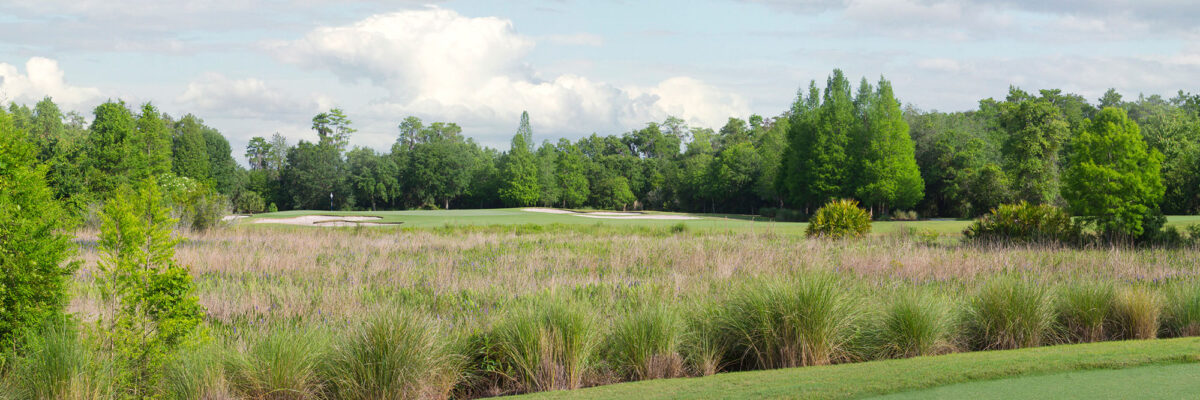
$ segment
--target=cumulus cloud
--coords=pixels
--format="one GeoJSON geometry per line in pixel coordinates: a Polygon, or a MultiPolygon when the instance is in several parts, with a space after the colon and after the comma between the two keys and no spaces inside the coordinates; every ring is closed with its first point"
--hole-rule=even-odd
{"type": "MultiPolygon", "coordinates": [[[[373,102],[372,110],[381,115],[414,114],[453,120],[468,125],[509,129],[522,110],[528,110],[545,133],[584,133],[599,129],[624,129],[673,114],[698,124],[717,125],[730,115],[748,114],[746,102],[736,95],[723,92],[693,78],[673,77],[652,88],[624,87],[575,75],[543,76],[524,60],[537,43],[534,39],[518,34],[509,20],[495,17],[471,18],[446,9],[430,8],[375,15],[349,25],[317,28],[298,40],[267,43],[266,47],[283,61],[315,69],[331,71],[345,81],[366,80],[388,91],[389,97],[373,102]]],[[[596,40],[587,37],[570,39],[578,44],[596,40]]]]}
{"type": "Polygon", "coordinates": [[[56,60],[40,57],[32,57],[25,63],[25,73],[23,74],[13,65],[5,63],[0,63],[0,100],[20,102],[35,102],[46,96],[52,97],[57,103],[70,106],[77,105],[96,99],[100,96],[100,91],[96,88],[72,86],[66,82],[64,73],[60,68],[56,60]]]}
{"type": "Polygon", "coordinates": [[[330,101],[318,95],[300,96],[284,92],[258,79],[231,79],[219,73],[207,73],[188,84],[186,90],[176,101],[197,110],[237,118],[283,118],[312,113],[329,106],[330,101]]]}

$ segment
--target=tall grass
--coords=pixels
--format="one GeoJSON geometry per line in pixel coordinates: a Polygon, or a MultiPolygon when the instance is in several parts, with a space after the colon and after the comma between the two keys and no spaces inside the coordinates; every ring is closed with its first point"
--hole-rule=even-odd
{"type": "Polygon", "coordinates": [[[864,334],[864,341],[869,350],[870,355],[876,358],[903,358],[947,353],[956,350],[955,338],[956,324],[949,300],[940,295],[912,290],[906,290],[895,295],[874,319],[864,334]]]}
{"type": "Polygon", "coordinates": [[[1073,342],[1094,342],[1109,339],[1105,327],[1112,324],[1116,294],[1113,284],[1105,282],[1087,282],[1069,285],[1063,288],[1060,293],[1059,308],[1059,319],[1068,339],[1073,342]]]}
{"type": "Polygon", "coordinates": [[[428,399],[447,398],[452,390],[462,379],[465,359],[455,351],[453,338],[438,321],[426,315],[413,312],[397,312],[382,316],[351,330],[348,337],[335,346],[324,368],[328,379],[330,397],[337,399],[428,399]]]}
{"type": "Polygon", "coordinates": [[[626,378],[636,380],[679,377],[684,374],[684,360],[680,352],[684,329],[683,320],[677,312],[665,305],[647,305],[639,310],[632,311],[615,322],[605,345],[610,363],[626,378]]]}
{"type": "Polygon", "coordinates": [[[233,390],[242,397],[256,399],[302,399],[318,397],[322,391],[322,382],[319,372],[319,363],[325,354],[326,338],[317,331],[288,328],[276,328],[268,331],[246,347],[245,351],[229,353],[225,363],[227,378],[233,390]]]}
{"type": "Polygon", "coordinates": [[[699,376],[706,376],[714,374],[722,370],[725,366],[725,354],[729,352],[727,340],[719,328],[720,321],[716,316],[720,315],[720,307],[714,302],[702,302],[689,308],[686,315],[684,338],[681,348],[686,364],[691,374],[699,376]]]}
{"type": "Polygon", "coordinates": [[[493,333],[500,364],[514,373],[511,377],[519,386],[520,390],[537,391],[571,389],[580,388],[597,357],[596,350],[599,337],[593,309],[586,309],[578,303],[558,298],[546,298],[524,307],[512,310],[510,315],[496,326],[493,333]]]}
{"type": "Polygon", "coordinates": [[[1163,317],[1163,326],[1165,333],[1169,336],[1179,337],[1188,336],[1200,336],[1200,285],[1190,283],[1177,285],[1169,289],[1163,317]]]}
{"type": "Polygon", "coordinates": [[[165,380],[164,395],[165,399],[182,400],[206,400],[227,399],[235,397],[225,376],[224,359],[226,352],[221,346],[214,342],[190,346],[180,350],[167,366],[164,372],[165,380]]]}
{"type": "Polygon", "coordinates": [[[1117,333],[1121,339],[1156,339],[1159,328],[1159,320],[1162,308],[1160,299],[1157,293],[1143,287],[1129,287],[1123,289],[1118,293],[1114,307],[1114,319],[1117,326],[1117,333]]]}
{"type": "Polygon", "coordinates": [[[63,319],[50,322],[45,327],[24,336],[25,354],[12,361],[11,369],[0,383],[0,398],[51,400],[63,399],[70,400],[107,399],[115,394],[111,380],[107,379],[106,372],[110,363],[85,342],[71,321],[63,319]]]}
{"type": "Polygon", "coordinates": [[[1010,278],[1000,278],[983,286],[972,301],[966,312],[965,321],[967,338],[973,348],[982,350],[1023,348],[1040,346],[1048,342],[1052,338],[1055,316],[1054,305],[1049,291],[1043,285],[1010,278]]]}
{"type": "Polygon", "coordinates": [[[843,355],[844,345],[849,341],[858,312],[855,300],[836,277],[826,274],[807,274],[794,279],[775,281],[757,281],[739,289],[727,300],[717,316],[721,320],[718,327],[731,345],[729,357],[743,369],[768,368],[782,368],[829,364],[843,355]]]}

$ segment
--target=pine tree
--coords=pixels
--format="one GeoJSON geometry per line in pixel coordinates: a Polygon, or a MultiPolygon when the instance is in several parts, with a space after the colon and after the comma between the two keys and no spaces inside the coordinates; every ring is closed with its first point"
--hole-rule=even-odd
{"type": "Polygon", "coordinates": [[[855,139],[855,192],[858,199],[886,214],[889,208],[906,209],[913,207],[924,196],[924,183],[915,159],[914,145],[910,136],[908,124],[904,121],[899,102],[895,99],[890,82],[881,77],[877,90],[862,101],[864,123],[855,139]]]}
{"type": "Polygon", "coordinates": [[[537,161],[532,151],[532,133],[527,112],[523,112],[518,130],[512,141],[510,152],[506,156],[501,174],[501,187],[499,191],[499,196],[502,202],[509,206],[526,206],[533,205],[538,201],[541,192],[537,161]]]}

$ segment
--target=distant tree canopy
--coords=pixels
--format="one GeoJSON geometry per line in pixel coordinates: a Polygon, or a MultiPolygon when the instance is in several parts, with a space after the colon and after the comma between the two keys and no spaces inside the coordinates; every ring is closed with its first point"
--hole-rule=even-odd
{"type": "Polygon", "coordinates": [[[464,136],[462,128],[453,122],[426,122],[416,117],[399,118],[392,149],[348,148],[356,130],[349,112],[336,108],[316,114],[310,122],[318,141],[290,143],[280,134],[250,138],[244,152],[247,169],[234,162],[228,139],[191,113],[175,120],[148,103],[135,110],[117,100],[95,107],[90,123],[82,115],[62,112],[48,97],[31,108],[14,104],[7,109],[14,127],[28,133],[37,161],[48,165],[46,180],[54,196],[75,210],[108,196],[117,186],[167,174],[189,179],[229,198],[233,205],[253,211],[272,203],[276,208],[351,209],[461,208],[545,206],[655,209],[660,210],[747,213],[788,208],[801,217],[833,199],[854,198],[881,219],[898,210],[914,210],[927,217],[973,217],[1002,204],[1020,201],[1065,206],[1095,222],[1098,228],[1130,235],[1138,231],[1135,214],[1152,223],[1158,213],[1200,213],[1200,96],[1181,92],[1171,98],[1139,96],[1131,100],[1110,89],[1093,105],[1081,96],[1054,89],[1027,92],[1013,86],[1004,99],[982,99],[975,110],[948,113],[903,106],[887,78],[853,84],[840,70],[833,70],[820,88],[814,80],[802,86],[790,108],[775,116],[729,117],[722,126],[699,127],[673,116],[618,135],[593,134],[576,140],[534,141],[531,115],[522,112],[508,149],[489,149],[464,136]],[[1122,188],[1103,200],[1085,194],[1080,182],[1119,175],[1122,188]],[[1085,151],[1120,139],[1121,162],[1085,151]],[[1107,109],[1124,111],[1123,120],[1107,109]]]}

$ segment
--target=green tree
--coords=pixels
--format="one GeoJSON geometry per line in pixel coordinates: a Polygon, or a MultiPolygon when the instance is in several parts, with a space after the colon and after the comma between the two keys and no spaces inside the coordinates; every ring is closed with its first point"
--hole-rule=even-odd
{"type": "Polygon", "coordinates": [[[818,105],[815,84],[811,84],[808,98],[798,98],[793,106],[793,121],[789,132],[791,148],[789,161],[785,164],[789,170],[786,176],[789,196],[794,204],[808,206],[823,204],[830,200],[852,194],[850,163],[851,159],[848,152],[851,136],[862,126],[851,93],[850,85],[841,70],[835,70],[827,81],[827,85],[818,105]]]}
{"type": "Polygon", "coordinates": [[[347,153],[347,163],[349,171],[349,180],[354,192],[354,197],[372,210],[376,210],[376,201],[388,202],[400,192],[398,179],[399,173],[395,164],[390,157],[378,155],[373,150],[368,148],[358,147],[347,153]]]}
{"type": "Polygon", "coordinates": [[[1060,194],[1059,159],[1059,150],[1069,131],[1069,127],[1058,108],[1044,100],[1029,99],[1014,88],[1010,98],[1023,100],[1004,102],[1001,111],[1001,125],[1008,135],[1003,147],[1006,171],[1009,175],[1013,194],[1017,200],[1022,200],[1034,204],[1051,204],[1056,202],[1060,194]]]}
{"type": "Polygon", "coordinates": [[[124,185],[118,188],[103,208],[99,245],[100,256],[98,267],[103,299],[114,307],[107,319],[102,318],[97,322],[121,368],[114,368],[115,378],[122,391],[131,398],[151,397],[162,383],[163,367],[177,347],[194,334],[202,321],[204,310],[198,303],[187,267],[174,261],[174,246],[180,241],[171,234],[176,221],[170,215],[171,211],[156,182],[147,179],[136,190],[124,185]]]}
{"type": "Polygon", "coordinates": [[[1126,239],[1142,235],[1149,220],[1158,213],[1158,204],[1164,193],[1161,171],[1162,154],[1148,148],[1136,123],[1121,109],[1109,107],[1104,109],[1086,124],[1086,128],[1075,138],[1063,192],[1072,212],[1095,226],[1098,231],[1113,239],[1126,239]]]}
{"type": "Polygon", "coordinates": [[[105,196],[126,181],[131,171],[132,136],[135,132],[135,121],[133,115],[123,102],[109,101],[95,108],[93,121],[89,129],[85,162],[86,179],[91,192],[105,196]]]}
{"type": "Polygon", "coordinates": [[[705,186],[710,190],[709,197],[713,199],[720,199],[727,207],[747,212],[752,211],[741,206],[751,203],[753,194],[751,190],[753,183],[757,180],[760,169],[761,159],[750,142],[743,141],[723,149],[708,165],[708,175],[709,183],[705,186]]]}
{"type": "Polygon", "coordinates": [[[501,172],[501,187],[499,191],[499,196],[502,202],[509,206],[527,206],[535,204],[539,199],[541,192],[537,161],[532,151],[532,133],[530,128],[528,112],[523,112],[518,130],[512,141],[511,148],[504,160],[501,172]]]}
{"type": "Polygon", "coordinates": [[[634,202],[636,198],[630,189],[627,181],[624,177],[618,176],[610,176],[597,182],[592,190],[597,206],[608,209],[615,209],[619,208],[623,210],[629,205],[634,202]]]}
{"type": "Polygon", "coordinates": [[[331,146],[338,149],[339,153],[344,151],[348,145],[350,135],[357,131],[352,126],[352,122],[344,113],[340,108],[334,108],[326,112],[320,113],[313,117],[312,122],[312,128],[318,135],[320,145],[331,146]]]}
{"type": "Polygon", "coordinates": [[[205,126],[203,132],[206,149],[206,153],[208,157],[209,177],[213,185],[219,193],[227,195],[232,194],[240,190],[242,184],[241,169],[232,157],[232,150],[228,141],[220,132],[215,129],[205,126]]]}
{"type": "Polygon", "coordinates": [[[561,156],[556,146],[546,140],[538,149],[535,155],[538,167],[538,183],[541,190],[539,197],[539,202],[544,206],[552,206],[558,203],[562,194],[562,189],[558,183],[556,170],[557,164],[557,159],[561,156]]]}
{"type": "Polygon", "coordinates": [[[131,169],[137,174],[129,176],[130,181],[138,181],[152,177],[157,177],[172,171],[172,146],[170,129],[164,116],[150,103],[145,103],[141,109],[141,113],[137,116],[135,133],[131,142],[132,147],[130,161],[135,166],[131,169]]]}
{"type": "Polygon", "coordinates": [[[291,204],[298,209],[339,209],[350,204],[349,199],[350,192],[346,183],[345,165],[336,148],[331,146],[323,146],[300,140],[298,145],[289,149],[286,168],[283,174],[284,185],[289,189],[291,204]]]}
{"type": "Polygon", "coordinates": [[[560,200],[563,207],[577,208],[582,206],[590,196],[590,189],[586,174],[585,159],[578,148],[565,139],[561,139],[558,145],[559,154],[555,161],[555,176],[557,184],[561,188],[560,200]]]}
{"type": "Polygon", "coordinates": [[[864,124],[854,139],[854,150],[852,154],[856,156],[854,172],[857,197],[874,209],[878,207],[885,216],[890,208],[909,209],[917,204],[924,195],[924,183],[916,162],[914,145],[900,108],[900,103],[895,99],[890,82],[881,78],[875,93],[860,96],[860,104],[864,109],[864,124]]]}
{"type": "Polygon", "coordinates": [[[210,175],[208,146],[205,142],[204,125],[195,115],[187,114],[175,124],[173,138],[173,169],[176,175],[193,179],[199,181],[208,181],[210,175]]]}
{"type": "Polygon", "coordinates": [[[73,251],[67,231],[69,220],[45,183],[46,166],[37,162],[37,150],[28,136],[14,127],[10,116],[0,109],[0,311],[0,348],[12,349],[23,334],[54,316],[61,314],[67,302],[67,280],[77,265],[68,261],[73,251]]]}

